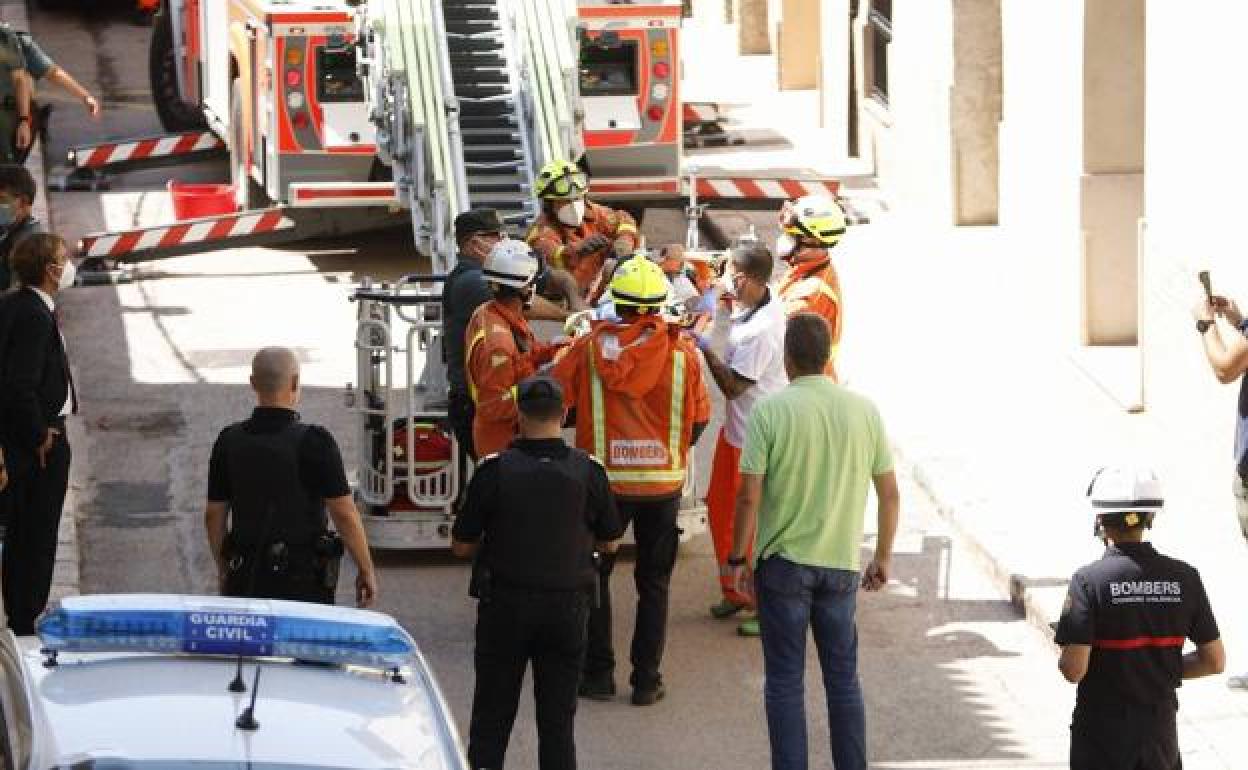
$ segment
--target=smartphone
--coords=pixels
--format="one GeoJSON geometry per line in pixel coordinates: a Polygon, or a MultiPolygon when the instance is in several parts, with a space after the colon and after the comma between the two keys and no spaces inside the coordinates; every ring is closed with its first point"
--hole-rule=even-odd
{"type": "Polygon", "coordinates": [[[1213,296],[1211,288],[1210,276],[1208,271],[1200,271],[1198,274],[1198,278],[1203,288],[1207,300],[1212,304],[1213,302],[1213,296]]]}

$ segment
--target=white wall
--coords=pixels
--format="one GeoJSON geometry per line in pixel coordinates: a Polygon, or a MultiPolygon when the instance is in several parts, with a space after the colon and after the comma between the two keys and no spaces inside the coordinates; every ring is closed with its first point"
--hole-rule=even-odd
{"type": "MultiPolygon", "coordinates": [[[[910,216],[947,224],[952,208],[952,187],[949,107],[953,68],[953,40],[951,5],[923,0],[903,0],[893,4],[893,33],[889,56],[889,106],[883,109],[866,95],[870,92],[865,80],[860,80],[861,105],[860,151],[863,157],[874,160],[881,188],[887,192],[891,205],[910,216]]],[[[862,0],[860,18],[855,24],[859,42],[870,3],[862,0]]],[[[860,66],[860,78],[866,77],[860,66]]]]}
{"type": "Polygon", "coordinates": [[[1000,222],[1019,251],[1018,257],[1041,262],[1037,288],[1053,296],[1053,321],[1062,338],[1078,340],[1080,271],[1079,192],[1082,152],[1082,104],[1083,82],[1081,49],[1084,3],[1080,0],[1037,2],[1033,0],[1002,0],[1003,114],[1000,135],[1000,222]]]}

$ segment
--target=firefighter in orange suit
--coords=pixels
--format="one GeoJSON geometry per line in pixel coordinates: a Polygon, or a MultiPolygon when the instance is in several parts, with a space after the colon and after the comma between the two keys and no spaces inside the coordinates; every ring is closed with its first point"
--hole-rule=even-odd
{"type": "MultiPolygon", "coordinates": [[[[639,597],[631,651],[633,704],[650,705],[665,695],[659,668],[664,646],[668,605],[668,588],[678,546],[677,517],[686,476],[687,454],[709,421],[710,403],[696,346],[674,325],[667,324],[659,313],[667,298],[668,284],[659,265],[639,254],[618,265],[609,288],[620,322],[600,321],[560,354],[551,373],[562,383],[566,404],[576,409],[576,446],[595,455],[604,464],[624,524],[632,523],[636,545],[635,581],[639,597]]],[[[590,614],[588,645],[580,695],[605,701],[615,695],[609,580],[615,556],[600,553],[600,603],[590,614]]]]}
{"type": "Polygon", "coordinates": [[[504,239],[493,245],[483,264],[483,275],[493,294],[493,299],[477,308],[470,320],[465,333],[465,368],[469,391],[474,403],[473,439],[477,457],[483,458],[507,448],[517,432],[516,384],[535,373],[538,367],[552,359],[558,347],[539,344],[524,318],[523,310],[531,299],[538,270],[538,261],[524,241],[504,239]]]}
{"type": "Polygon", "coordinates": [[[786,204],[781,213],[782,233],[777,237],[774,254],[791,266],[779,285],[778,294],[784,304],[787,317],[803,312],[812,312],[824,318],[831,328],[832,348],[825,374],[836,380],[835,363],[842,335],[843,321],[842,294],[838,276],[829,253],[839,242],[846,230],[846,220],[842,208],[831,197],[811,195],[786,204]]]}
{"type": "Polygon", "coordinates": [[[583,295],[589,294],[603,274],[603,267],[609,259],[631,257],[639,243],[636,221],[627,213],[591,202],[586,199],[589,178],[577,165],[567,161],[557,160],[544,165],[536,180],[536,192],[542,203],[541,212],[526,236],[526,241],[551,268],[569,270],[583,295]]]}

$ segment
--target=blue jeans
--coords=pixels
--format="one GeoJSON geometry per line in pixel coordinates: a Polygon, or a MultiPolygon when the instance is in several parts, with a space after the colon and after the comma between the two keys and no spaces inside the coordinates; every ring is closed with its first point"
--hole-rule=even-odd
{"type": "Polygon", "coordinates": [[[775,555],[762,562],[754,574],[765,669],[765,701],[773,770],[805,770],[808,766],[807,732],[804,705],[804,676],[807,627],[812,630],[820,661],[828,711],[831,751],[836,770],[863,770],[867,767],[865,741],[865,710],[857,673],[857,637],[855,613],[859,574],[853,571],[799,565],[775,555]]]}

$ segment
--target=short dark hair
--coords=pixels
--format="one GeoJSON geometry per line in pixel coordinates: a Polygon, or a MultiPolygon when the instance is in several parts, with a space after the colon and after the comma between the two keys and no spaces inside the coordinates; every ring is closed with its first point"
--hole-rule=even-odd
{"type": "Polygon", "coordinates": [[[6,190],[15,196],[25,198],[27,205],[32,204],[36,196],[37,190],[36,182],[32,174],[24,166],[16,164],[0,164],[0,190],[6,190]]]}
{"type": "Polygon", "coordinates": [[[763,284],[768,283],[771,279],[774,268],[773,256],[768,248],[761,244],[753,244],[735,249],[732,255],[734,269],[752,279],[763,284]]]}
{"type": "Polygon", "coordinates": [[[1098,518],[1101,525],[1104,529],[1120,532],[1128,532],[1140,528],[1151,528],[1154,516],[1154,512],[1141,512],[1137,513],[1125,512],[1114,512],[1099,515],[1098,518]]]}
{"type": "Polygon", "coordinates": [[[538,375],[526,379],[518,384],[516,400],[518,409],[525,417],[542,421],[561,420],[563,415],[563,391],[558,381],[548,376],[538,375]]]}
{"type": "Polygon", "coordinates": [[[825,319],[815,313],[803,312],[795,315],[787,320],[784,344],[784,355],[798,376],[823,373],[829,359],[831,350],[831,336],[830,329],[825,319]]]}
{"type": "Polygon", "coordinates": [[[25,237],[17,243],[9,257],[11,269],[23,286],[36,287],[41,284],[47,267],[57,261],[58,251],[67,250],[65,240],[58,235],[47,233],[34,233],[25,237]]]}

